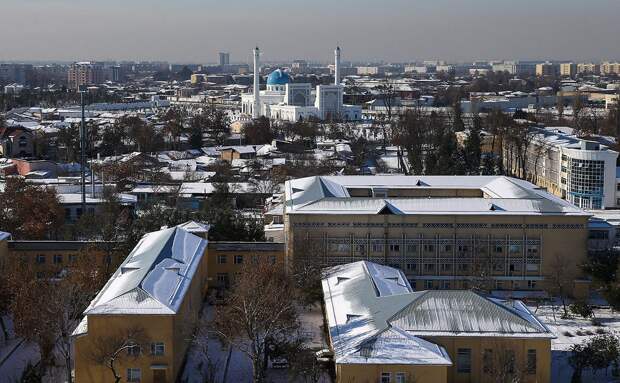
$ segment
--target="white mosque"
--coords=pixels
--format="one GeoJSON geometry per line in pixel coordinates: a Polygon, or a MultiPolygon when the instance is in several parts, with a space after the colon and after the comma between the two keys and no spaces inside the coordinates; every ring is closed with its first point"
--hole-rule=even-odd
{"type": "Polygon", "coordinates": [[[256,118],[263,116],[273,119],[295,122],[313,117],[322,120],[338,119],[351,121],[361,119],[362,113],[361,106],[343,104],[343,87],[340,82],[340,47],[335,48],[335,80],[333,85],[318,85],[313,92],[310,83],[293,83],[288,73],[280,69],[275,70],[268,76],[266,90],[259,91],[260,73],[259,56],[260,52],[258,46],[253,50],[254,58],[254,75],[253,94],[242,94],[242,113],[256,118]]]}

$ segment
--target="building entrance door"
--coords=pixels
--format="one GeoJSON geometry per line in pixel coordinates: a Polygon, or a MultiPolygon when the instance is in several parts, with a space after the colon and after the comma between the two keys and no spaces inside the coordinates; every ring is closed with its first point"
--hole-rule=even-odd
{"type": "Polygon", "coordinates": [[[151,371],[153,371],[153,382],[156,383],[165,383],[167,382],[166,377],[166,370],[162,369],[156,369],[151,371]]]}

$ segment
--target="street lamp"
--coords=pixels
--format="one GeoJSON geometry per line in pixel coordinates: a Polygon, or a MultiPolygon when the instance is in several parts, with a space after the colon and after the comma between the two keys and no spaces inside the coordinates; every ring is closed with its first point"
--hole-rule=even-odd
{"type": "Polygon", "coordinates": [[[85,147],[86,143],[85,120],[85,93],[87,89],[86,85],[80,85],[78,90],[80,94],[81,112],[80,137],[80,154],[81,176],[81,191],[82,195],[81,204],[81,209],[83,215],[86,211],[86,196],[85,173],[85,147]]]}

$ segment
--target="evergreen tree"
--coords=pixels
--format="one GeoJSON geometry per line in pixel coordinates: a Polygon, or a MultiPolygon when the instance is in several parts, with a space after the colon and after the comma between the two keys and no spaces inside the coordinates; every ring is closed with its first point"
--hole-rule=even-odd
{"type": "Polygon", "coordinates": [[[464,142],[463,148],[464,154],[466,173],[472,175],[480,174],[481,154],[481,120],[479,116],[475,116],[474,119],[473,124],[468,133],[467,137],[464,142]]]}

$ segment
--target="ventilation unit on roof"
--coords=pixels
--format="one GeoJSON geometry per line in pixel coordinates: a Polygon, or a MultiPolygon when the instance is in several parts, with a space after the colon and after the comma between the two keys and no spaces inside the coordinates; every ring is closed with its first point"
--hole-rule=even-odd
{"type": "Polygon", "coordinates": [[[360,317],[361,317],[361,315],[353,314],[347,314],[346,324],[347,323],[348,323],[360,317]]]}
{"type": "Polygon", "coordinates": [[[305,190],[301,189],[293,187],[292,190],[293,193],[296,193],[304,191],[305,190]]]}
{"type": "Polygon", "coordinates": [[[132,271],[137,270],[140,268],[132,267],[121,267],[121,274],[125,274],[132,271]]]}
{"type": "Polygon", "coordinates": [[[489,210],[492,211],[503,211],[505,210],[495,204],[490,204],[489,210]]]}
{"type": "Polygon", "coordinates": [[[418,180],[415,185],[416,186],[429,186],[428,184],[423,182],[424,181],[418,180]]]}
{"type": "Polygon", "coordinates": [[[337,277],[337,280],[336,285],[338,285],[343,282],[348,280],[351,278],[345,277],[337,277]]]}

